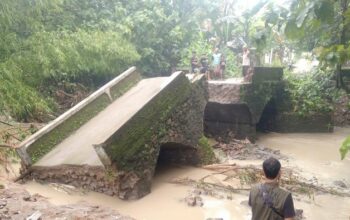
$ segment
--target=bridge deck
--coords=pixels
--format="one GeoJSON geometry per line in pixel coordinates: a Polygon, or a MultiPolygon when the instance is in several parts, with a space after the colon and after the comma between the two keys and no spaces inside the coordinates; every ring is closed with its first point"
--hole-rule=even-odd
{"type": "Polygon", "coordinates": [[[81,165],[85,164],[93,166],[103,166],[95,151],[93,145],[102,143],[113,134],[137,112],[155,95],[162,90],[163,85],[170,77],[156,77],[158,78],[145,79],[139,82],[138,84],[112,103],[105,109],[85,124],[74,133],[59,144],[50,152],[33,165],[36,166],[43,166],[72,165],[81,165]]]}

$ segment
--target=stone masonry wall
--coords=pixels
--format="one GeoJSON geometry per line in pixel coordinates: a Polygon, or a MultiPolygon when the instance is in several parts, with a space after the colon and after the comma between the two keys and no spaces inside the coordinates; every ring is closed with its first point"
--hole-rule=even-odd
{"type": "Polygon", "coordinates": [[[281,81],[283,73],[283,68],[277,68],[255,67],[250,82],[235,83],[225,82],[220,83],[214,82],[209,84],[209,102],[205,111],[205,133],[211,136],[223,138],[231,138],[233,137],[241,139],[247,138],[254,142],[256,134],[256,124],[258,123],[266,105],[271,99],[277,97],[283,87],[281,81]]]}

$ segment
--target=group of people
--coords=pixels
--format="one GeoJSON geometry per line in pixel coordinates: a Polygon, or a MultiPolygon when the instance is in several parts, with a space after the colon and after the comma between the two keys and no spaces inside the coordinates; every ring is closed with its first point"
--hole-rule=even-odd
{"type": "Polygon", "coordinates": [[[200,59],[198,59],[197,54],[194,50],[192,53],[191,64],[191,69],[192,73],[197,73],[199,72],[206,75],[207,79],[209,80],[213,78],[216,79],[223,79],[223,75],[226,67],[226,63],[225,56],[221,53],[220,52],[218,48],[215,48],[212,55],[211,54],[211,58],[210,62],[207,54],[203,53],[200,59]]]}

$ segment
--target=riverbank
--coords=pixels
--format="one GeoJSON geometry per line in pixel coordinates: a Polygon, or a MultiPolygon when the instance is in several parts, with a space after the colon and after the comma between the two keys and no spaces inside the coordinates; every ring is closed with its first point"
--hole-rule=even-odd
{"type": "MultiPolygon", "coordinates": [[[[35,182],[28,182],[22,186],[32,195],[37,193],[44,197],[55,206],[65,206],[83,201],[95,206],[105,207],[140,220],[173,220],[184,219],[198,220],[214,218],[225,220],[242,219],[250,219],[250,208],[247,204],[249,189],[247,182],[249,175],[237,175],[230,179],[225,179],[229,173],[223,174],[217,171],[201,168],[165,165],[158,167],[152,186],[152,193],[137,201],[123,201],[116,198],[92,192],[86,192],[78,189],[69,190],[54,184],[43,185],[35,182]],[[196,182],[203,181],[218,186],[230,186],[243,189],[232,192],[219,190],[202,190],[196,182]],[[187,180],[196,181],[189,184],[179,184],[179,180],[187,180]],[[197,200],[196,204],[191,203],[193,198],[197,200]]],[[[243,148],[249,157],[241,156],[222,157],[222,163],[243,167],[251,166],[255,169],[260,167],[264,156],[272,154],[280,158],[284,169],[289,172],[290,170],[298,176],[303,183],[307,183],[330,191],[328,193],[305,187],[303,192],[293,193],[296,208],[303,210],[304,219],[312,220],[327,219],[348,220],[350,216],[350,197],[335,195],[331,192],[340,192],[349,193],[350,178],[350,157],[348,156],[344,161],[340,161],[339,148],[341,142],[350,132],[350,128],[336,128],[334,133],[328,134],[282,134],[272,133],[259,135],[257,151],[252,144],[251,148],[258,152],[262,150],[262,156],[254,157],[247,149],[243,148]]]]}

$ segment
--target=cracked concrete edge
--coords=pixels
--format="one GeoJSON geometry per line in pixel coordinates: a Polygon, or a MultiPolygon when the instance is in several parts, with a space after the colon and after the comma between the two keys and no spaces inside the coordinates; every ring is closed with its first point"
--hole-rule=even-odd
{"type": "Polygon", "coordinates": [[[105,143],[100,144],[96,145],[93,146],[95,151],[103,165],[104,165],[105,168],[110,166],[112,164],[110,159],[104,149],[105,143]]]}

